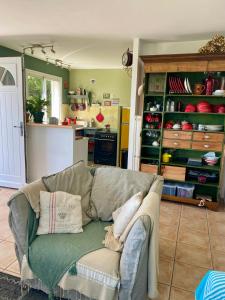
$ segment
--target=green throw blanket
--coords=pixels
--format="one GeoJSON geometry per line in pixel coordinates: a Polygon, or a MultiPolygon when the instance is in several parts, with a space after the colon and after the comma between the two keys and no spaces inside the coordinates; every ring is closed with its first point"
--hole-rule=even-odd
{"type": "Polygon", "coordinates": [[[75,234],[51,234],[36,236],[36,232],[38,225],[38,223],[33,212],[30,213],[27,256],[29,264],[32,271],[46,286],[49,290],[49,299],[53,299],[53,291],[65,273],[68,271],[72,274],[76,276],[76,262],[83,256],[98,249],[103,248],[102,240],[103,242],[105,235],[104,227],[105,227],[112,223],[98,221],[92,222],[83,227],[84,232],[75,234]]]}

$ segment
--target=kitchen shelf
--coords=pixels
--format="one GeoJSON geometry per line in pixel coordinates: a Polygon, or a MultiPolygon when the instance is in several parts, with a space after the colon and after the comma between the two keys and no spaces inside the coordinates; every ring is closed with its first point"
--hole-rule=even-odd
{"type": "Polygon", "coordinates": [[[71,99],[87,99],[88,100],[89,99],[88,95],[68,95],[70,94],[66,95],[71,99]]]}
{"type": "Polygon", "coordinates": [[[173,166],[177,166],[191,168],[202,169],[204,170],[219,171],[220,169],[221,168],[217,165],[213,166],[206,165],[198,166],[189,165],[184,163],[174,162],[171,162],[167,163],[160,163],[163,165],[173,166]]]}
{"type": "Polygon", "coordinates": [[[147,128],[143,128],[142,131],[153,131],[160,132],[161,130],[162,129],[157,129],[147,128]]]}
{"type": "Polygon", "coordinates": [[[142,147],[151,148],[159,149],[161,147],[159,146],[154,146],[150,145],[142,144],[142,147]]]}
{"type": "Polygon", "coordinates": [[[202,95],[186,94],[167,94],[164,96],[169,97],[185,97],[200,98],[225,98],[225,94],[224,96],[212,95],[202,95]]]}
{"type": "Polygon", "coordinates": [[[146,111],[145,109],[144,113],[157,114],[162,114],[164,112],[160,111],[146,111]]]}
{"type": "Polygon", "coordinates": [[[141,159],[146,160],[158,160],[159,161],[160,160],[159,157],[152,157],[154,156],[149,157],[141,156],[141,159]]]}
{"type": "MultiPolygon", "coordinates": [[[[174,196],[162,194],[162,199],[170,201],[174,201],[184,203],[198,205],[200,202],[201,201],[193,198],[187,198],[174,196]]],[[[215,201],[206,201],[205,203],[206,207],[212,210],[217,210],[218,206],[218,203],[215,201]]]]}
{"type": "Polygon", "coordinates": [[[189,179],[182,181],[184,180],[178,180],[170,179],[166,178],[166,180],[176,182],[189,183],[191,184],[203,186],[214,187],[218,188],[219,184],[220,183],[200,183],[196,180],[189,180],[189,179]]]}
{"type": "Polygon", "coordinates": [[[158,97],[163,97],[164,95],[164,93],[162,92],[149,92],[151,93],[147,93],[143,96],[148,97],[155,97],[153,96],[158,97]]]}
{"type": "MultiPolygon", "coordinates": [[[[205,72],[210,72],[210,69],[199,71],[199,68],[204,68],[196,63],[196,57],[186,60],[185,56],[177,55],[170,56],[156,56],[144,57],[145,83],[145,88],[143,112],[143,120],[141,152],[141,162],[146,164],[151,163],[151,160],[156,159],[154,156],[159,156],[156,161],[159,166],[157,174],[161,174],[163,166],[168,166],[168,170],[172,171],[177,169],[179,174],[179,167],[184,169],[187,180],[182,181],[176,180],[172,181],[179,182],[190,183],[195,185],[194,195],[198,194],[208,194],[212,196],[214,204],[207,203],[207,206],[211,208],[217,206],[219,199],[219,192],[221,179],[222,161],[224,145],[223,137],[225,126],[225,113],[203,112],[165,111],[169,97],[177,105],[180,100],[182,105],[182,110],[189,103],[196,105],[201,101],[205,100],[214,105],[225,104],[225,95],[198,95],[194,94],[194,83],[203,82],[207,76],[205,72]],[[180,123],[185,120],[193,124],[213,125],[218,124],[224,126],[222,131],[200,130],[167,129],[165,125],[170,120],[180,123]],[[188,78],[192,89],[193,93],[170,93],[169,78],[174,76],[182,79],[188,78]],[[185,159],[191,157],[199,159],[207,152],[214,152],[220,157],[220,161],[214,166],[203,165],[199,166],[189,165],[185,159]],[[217,183],[211,182],[203,183],[199,183],[197,177],[196,180],[188,179],[187,170],[192,169],[202,171],[209,173],[216,172],[218,175],[217,183]],[[158,114],[163,128],[145,128],[147,114],[158,114]],[[179,133],[176,138],[172,133],[165,135],[166,143],[164,145],[173,145],[173,142],[169,143],[168,140],[174,141],[179,140],[181,148],[163,147],[164,130],[174,131],[179,133]],[[150,141],[154,141],[154,137],[147,137],[145,133],[152,130],[158,132],[157,141],[160,137],[160,145],[156,147],[151,145],[150,141]],[[164,92],[157,93],[151,92],[152,88],[148,89],[158,75],[160,81],[161,92],[164,88],[164,92]],[[207,141],[212,143],[211,149],[219,149],[219,151],[212,151],[203,147],[204,137],[204,133],[209,135],[207,141]],[[162,156],[164,152],[172,153],[172,161],[168,163],[162,163],[162,156]],[[152,107],[160,103],[160,111],[152,112],[146,109],[148,104],[152,107]],[[190,142],[185,143],[185,132],[189,132],[186,137],[190,142]],[[192,145],[197,148],[199,149],[192,149],[192,145]]],[[[212,71],[220,71],[221,75],[214,75],[221,80],[225,75],[225,55],[219,64],[213,64],[219,68],[212,71]]],[[[199,201],[194,199],[175,197],[167,197],[164,195],[166,199],[186,203],[192,203],[198,205],[199,201]]],[[[204,56],[204,60],[211,63],[205,65],[210,66],[214,61],[214,55],[209,56],[204,56]]],[[[148,172],[152,172],[150,167],[148,172]]],[[[173,178],[180,178],[177,176],[173,178]]]]}
{"type": "Polygon", "coordinates": [[[179,112],[175,111],[173,112],[165,111],[164,114],[180,114],[195,115],[217,115],[217,116],[219,115],[224,116],[225,114],[225,113],[212,113],[204,112],[206,113],[202,112],[179,112]]]}

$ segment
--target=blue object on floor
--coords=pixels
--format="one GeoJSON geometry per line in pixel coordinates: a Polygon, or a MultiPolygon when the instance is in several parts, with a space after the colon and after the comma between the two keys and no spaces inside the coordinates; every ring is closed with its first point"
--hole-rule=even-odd
{"type": "Polygon", "coordinates": [[[208,271],[203,278],[200,283],[195,292],[195,300],[225,300],[225,272],[213,271],[208,271]]]}

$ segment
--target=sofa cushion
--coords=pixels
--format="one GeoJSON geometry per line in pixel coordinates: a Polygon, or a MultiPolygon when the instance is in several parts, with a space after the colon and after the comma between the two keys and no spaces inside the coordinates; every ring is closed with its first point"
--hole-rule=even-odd
{"type": "Polygon", "coordinates": [[[116,239],[118,239],[124,231],[130,221],[140,206],[142,202],[143,198],[143,194],[144,193],[140,192],[136,194],[135,194],[120,207],[115,211],[114,211],[112,215],[114,223],[113,228],[113,232],[116,239]]]}
{"type": "Polygon", "coordinates": [[[40,213],[39,226],[37,231],[37,235],[53,233],[78,233],[83,232],[82,225],[82,218],[81,199],[81,195],[75,195],[69,194],[65,192],[59,191],[51,193],[44,191],[40,191],[40,213]]]}
{"type": "Polygon", "coordinates": [[[94,177],[93,185],[91,195],[91,202],[92,210],[91,208],[92,217],[97,217],[104,221],[112,220],[112,214],[115,210],[121,206],[131,197],[135,194],[139,192],[143,192],[144,196],[147,194],[154,179],[155,175],[148,173],[134,171],[111,167],[101,167],[96,169],[94,177]]]}
{"type": "Polygon", "coordinates": [[[64,170],[55,174],[42,178],[44,184],[46,188],[49,192],[63,191],[75,195],[81,195],[82,216],[83,220],[83,226],[89,223],[91,219],[87,216],[86,211],[88,210],[93,179],[93,177],[90,172],[89,168],[85,166],[83,162],[78,163],[64,170]]]}

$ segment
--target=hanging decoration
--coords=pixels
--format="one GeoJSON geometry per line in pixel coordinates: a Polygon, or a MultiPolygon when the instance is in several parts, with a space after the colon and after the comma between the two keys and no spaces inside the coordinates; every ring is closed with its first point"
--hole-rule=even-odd
{"type": "Polygon", "coordinates": [[[199,50],[198,52],[202,54],[225,54],[225,37],[222,35],[220,35],[216,34],[210,41],[205,44],[207,45],[202,46],[199,50]]]}

